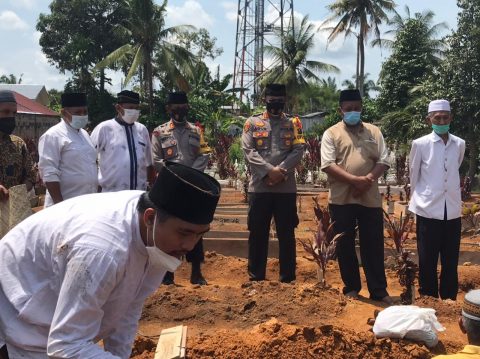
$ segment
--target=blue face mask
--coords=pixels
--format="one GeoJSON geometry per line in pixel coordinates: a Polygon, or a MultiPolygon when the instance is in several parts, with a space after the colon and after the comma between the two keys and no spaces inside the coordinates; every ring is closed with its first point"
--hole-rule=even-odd
{"type": "Polygon", "coordinates": [[[436,134],[437,133],[439,135],[443,135],[449,132],[450,124],[444,125],[438,125],[432,124],[432,128],[436,134]]]}
{"type": "Polygon", "coordinates": [[[361,112],[352,111],[350,112],[345,112],[344,115],[343,119],[346,124],[350,126],[354,126],[358,124],[360,122],[361,116],[361,112]]]}

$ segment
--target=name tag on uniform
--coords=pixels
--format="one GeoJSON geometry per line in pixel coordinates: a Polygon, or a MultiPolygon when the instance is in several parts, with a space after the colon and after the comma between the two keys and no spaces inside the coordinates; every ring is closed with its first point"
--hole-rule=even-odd
{"type": "Polygon", "coordinates": [[[256,131],[254,132],[253,133],[253,137],[256,138],[263,138],[268,137],[268,131],[256,131]]]}

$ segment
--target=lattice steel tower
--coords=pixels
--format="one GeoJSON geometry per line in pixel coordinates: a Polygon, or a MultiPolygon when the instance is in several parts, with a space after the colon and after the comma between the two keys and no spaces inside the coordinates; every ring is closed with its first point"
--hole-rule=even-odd
{"type": "MultiPolygon", "coordinates": [[[[266,69],[264,65],[264,47],[265,43],[271,44],[273,32],[278,32],[285,35],[294,28],[294,13],[293,0],[238,0],[238,9],[235,54],[233,84],[233,88],[240,88],[239,95],[240,100],[243,101],[248,97],[256,104],[260,94],[259,84],[257,79],[266,69]],[[248,90],[248,95],[247,97],[244,90],[248,90]]],[[[283,49],[283,40],[280,45],[283,49]]],[[[278,43],[273,45],[278,47],[278,43]]]]}

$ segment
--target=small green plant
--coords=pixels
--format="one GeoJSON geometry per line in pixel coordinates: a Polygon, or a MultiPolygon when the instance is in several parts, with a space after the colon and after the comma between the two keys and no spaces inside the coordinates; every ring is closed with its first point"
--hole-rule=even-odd
{"type": "Polygon", "coordinates": [[[316,233],[313,240],[308,240],[298,239],[307,253],[311,255],[311,258],[306,258],[310,261],[314,262],[318,265],[319,275],[319,282],[323,288],[326,286],[326,282],[325,275],[327,270],[327,266],[330,260],[335,260],[337,255],[336,250],[337,242],[343,235],[343,233],[335,234],[334,229],[334,225],[326,208],[322,208],[318,203],[318,199],[314,197],[313,199],[315,203],[314,211],[318,224],[316,233]]]}

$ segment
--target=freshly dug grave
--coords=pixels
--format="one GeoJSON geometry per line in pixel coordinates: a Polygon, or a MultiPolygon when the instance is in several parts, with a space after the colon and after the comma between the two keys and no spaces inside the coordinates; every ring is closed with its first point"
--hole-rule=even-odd
{"type": "MultiPolygon", "coordinates": [[[[375,309],[382,310],[385,306],[368,298],[368,292],[363,288],[359,301],[346,298],[341,294],[341,280],[336,262],[330,266],[327,278],[330,288],[320,288],[316,282],[316,269],[314,264],[299,256],[296,283],[288,284],[278,282],[278,260],[269,258],[267,273],[269,280],[262,282],[249,282],[246,273],[246,259],[227,257],[209,252],[203,267],[205,276],[209,282],[208,287],[193,286],[188,282],[190,267],[186,264],[181,267],[175,278],[177,285],[163,286],[146,301],[139,331],[144,336],[135,344],[134,359],[152,358],[158,336],[162,329],[182,324],[188,325],[187,354],[189,358],[301,358],[315,357],[338,358],[428,358],[436,354],[457,352],[465,343],[466,338],[460,331],[457,324],[464,292],[459,293],[459,302],[443,301],[432,298],[417,298],[415,305],[436,309],[439,322],[447,328],[446,332],[439,333],[440,344],[431,351],[422,345],[414,342],[383,339],[375,340],[366,319],[372,318],[375,309]],[[149,345],[145,345],[146,337],[153,341],[149,345]]],[[[459,266],[461,286],[478,281],[479,266],[459,266]]],[[[398,296],[401,290],[393,271],[387,271],[389,290],[393,296],[398,296]]]]}
{"type": "MultiPolygon", "coordinates": [[[[342,284],[337,263],[330,264],[326,278],[329,288],[318,288],[315,264],[305,259],[306,253],[297,245],[297,282],[289,284],[278,283],[279,263],[277,259],[268,259],[266,282],[248,282],[247,262],[244,258],[228,257],[214,253],[207,253],[205,263],[202,268],[209,285],[204,287],[189,284],[190,268],[188,264],[182,265],[175,275],[176,286],[162,286],[146,301],[139,328],[139,336],[131,357],[138,359],[149,359],[153,357],[160,330],[182,324],[188,326],[187,353],[188,358],[368,358],[429,358],[438,354],[453,353],[461,349],[466,342],[466,338],[458,327],[458,318],[461,312],[461,301],[468,290],[480,287],[480,267],[476,265],[459,266],[459,293],[457,302],[439,300],[432,298],[416,298],[416,305],[433,308],[437,311],[437,318],[447,331],[438,334],[440,342],[432,351],[421,344],[403,340],[375,339],[367,322],[376,309],[381,310],[386,306],[369,299],[365,281],[358,301],[346,298],[341,294],[342,284]]],[[[311,198],[304,197],[299,212],[300,224],[296,231],[296,238],[311,238],[315,227],[311,198]]],[[[398,299],[402,290],[393,270],[386,269],[388,288],[391,295],[398,299]]],[[[238,204],[242,199],[239,193],[227,193],[220,198],[222,203],[238,204]]],[[[321,193],[321,202],[326,202],[326,194],[321,193]]],[[[408,245],[416,247],[414,240],[408,245]]]]}

